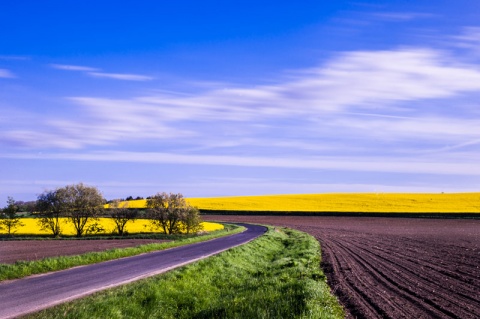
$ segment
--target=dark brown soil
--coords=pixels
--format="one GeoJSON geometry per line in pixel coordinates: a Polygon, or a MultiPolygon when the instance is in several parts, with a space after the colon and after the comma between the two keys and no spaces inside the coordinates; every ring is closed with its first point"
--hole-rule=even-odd
{"type": "Polygon", "coordinates": [[[206,220],[251,222],[290,227],[310,233],[320,241],[322,248],[322,267],[328,278],[330,286],[345,308],[349,318],[480,318],[480,220],[347,217],[273,216],[232,216],[206,215],[206,220]]]}
{"type": "Polygon", "coordinates": [[[96,252],[116,248],[132,247],[150,243],[158,243],[167,241],[165,240],[133,239],[125,239],[121,240],[30,240],[8,241],[0,241],[0,263],[13,263],[17,261],[25,261],[41,259],[48,257],[83,254],[89,252],[96,252]]]}

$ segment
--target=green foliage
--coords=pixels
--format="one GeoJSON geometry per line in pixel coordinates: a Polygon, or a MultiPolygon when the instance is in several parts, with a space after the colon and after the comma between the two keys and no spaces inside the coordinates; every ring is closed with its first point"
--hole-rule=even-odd
{"type": "Polygon", "coordinates": [[[181,233],[182,225],[187,228],[187,233],[201,231],[201,218],[198,210],[188,204],[182,194],[164,193],[159,193],[147,199],[147,214],[152,219],[152,223],[155,227],[160,228],[167,234],[181,233]]]}
{"type": "Polygon", "coordinates": [[[81,237],[85,231],[85,226],[90,219],[95,219],[103,209],[103,205],[105,200],[96,187],[84,186],[81,182],[80,184],[69,185],[57,190],[63,198],[64,202],[64,208],[66,211],[71,223],[73,223],[77,233],[77,237],[81,237]]]}
{"type": "Polygon", "coordinates": [[[12,197],[8,197],[7,202],[7,206],[1,211],[0,218],[0,230],[7,230],[8,236],[12,236],[16,231],[17,228],[25,225],[21,221],[20,217],[16,214],[19,212],[19,207],[15,201],[12,197]]]}
{"type": "Polygon", "coordinates": [[[304,233],[287,229],[270,229],[266,235],[248,244],[232,249],[221,254],[168,273],[110,290],[35,314],[31,318],[171,318],[177,319],[190,318],[344,318],[343,310],[332,295],[320,267],[319,243],[312,237],[304,233]]]}
{"type": "Polygon", "coordinates": [[[185,211],[182,221],[184,227],[187,234],[197,233],[203,229],[203,227],[201,223],[202,222],[198,209],[194,207],[188,207],[185,211]]]}
{"type": "Polygon", "coordinates": [[[97,188],[83,185],[81,182],[80,184],[68,185],[57,189],[53,191],[47,191],[37,197],[37,207],[40,217],[39,223],[42,229],[51,231],[54,237],[58,237],[61,233],[61,229],[59,219],[62,215],[67,216],[76,229],[77,237],[81,237],[86,231],[86,225],[88,221],[97,217],[103,209],[104,199],[97,188]]]}

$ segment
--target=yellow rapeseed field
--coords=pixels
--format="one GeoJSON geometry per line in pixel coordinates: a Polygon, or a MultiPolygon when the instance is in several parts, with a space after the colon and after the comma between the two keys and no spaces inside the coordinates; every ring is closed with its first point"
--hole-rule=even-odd
{"type": "MultiPolygon", "coordinates": [[[[119,207],[124,208],[134,208],[138,209],[139,208],[146,208],[147,199],[141,199],[139,200],[135,200],[123,201],[119,203],[119,207]]],[[[107,204],[103,206],[106,208],[109,208],[110,206],[111,205],[107,204]]]]}
{"type": "MultiPolygon", "coordinates": [[[[21,220],[24,226],[17,228],[16,235],[46,235],[51,234],[47,231],[41,230],[38,224],[38,219],[32,218],[22,218],[21,220]]],[[[156,233],[163,232],[159,229],[153,229],[151,226],[150,220],[146,219],[138,219],[133,222],[128,222],[126,226],[126,230],[129,234],[140,233],[156,233]]],[[[110,218],[99,218],[98,220],[87,223],[86,227],[96,222],[104,229],[104,232],[100,232],[99,234],[111,234],[115,228],[115,222],[110,218]]],[[[61,218],[62,235],[75,235],[76,233],[72,223],[68,222],[66,218],[61,218]]],[[[220,230],[224,228],[222,224],[207,222],[202,222],[203,230],[206,231],[211,231],[220,230]]],[[[0,231],[0,234],[5,234],[6,230],[0,231]]]]}
{"type": "Polygon", "coordinates": [[[200,209],[217,210],[267,211],[306,212],[383,212],[414,213],[418,212],[441,213],[480,213],[480,193],[441,193],[437,194],[429,193],[418,194],[412,193],[334,193],[330,194],[282,195],[248,196],[205,198],[191,198],[187,199],[190,204],[200,209]]]}

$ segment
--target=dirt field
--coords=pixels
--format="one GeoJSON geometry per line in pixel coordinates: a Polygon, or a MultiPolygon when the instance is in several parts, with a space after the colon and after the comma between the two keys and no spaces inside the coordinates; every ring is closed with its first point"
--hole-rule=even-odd
{"type": "Polygon", "coordinates": [[[33,260],[56,256],[72,255],[76,255],[88,252],[93,252],[102,251],[115,248],[120,248],[131,247],[155,242],[156,243],[165,242],[165,240],[124,239],[126,240],[38,240],[0,241],[0,263],[13,263],[22,260],[33,260]]]}
{"type": "Polygon", "coordinates": [[[203,217],[207,220],[254,222],[295,228],[309,233],[316,237],[322,245],[323,260],[322,265],[334,293],[338,296],[348,313],[348,318],[480,318],[480,220],[457,220],[389,218],[346,217],[250,216],[224,216],[212,215],[203,217]]]}

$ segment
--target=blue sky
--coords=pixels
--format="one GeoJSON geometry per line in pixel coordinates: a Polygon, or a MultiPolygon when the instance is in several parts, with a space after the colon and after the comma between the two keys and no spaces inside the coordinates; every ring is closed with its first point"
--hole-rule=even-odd
{"type": "Polygon", "coordinates": [[[98,187],[108,199],[151,195],[159,191],[180,192],[189,197],[294,193],[345,192],[457,192],[480,191],[480,2],[475,0],[441,1],[31,1],[6,1],[0,3],[0,203],[10,196],[20,200],[33,200],[43,191],[79,182],[98,187]]]}

